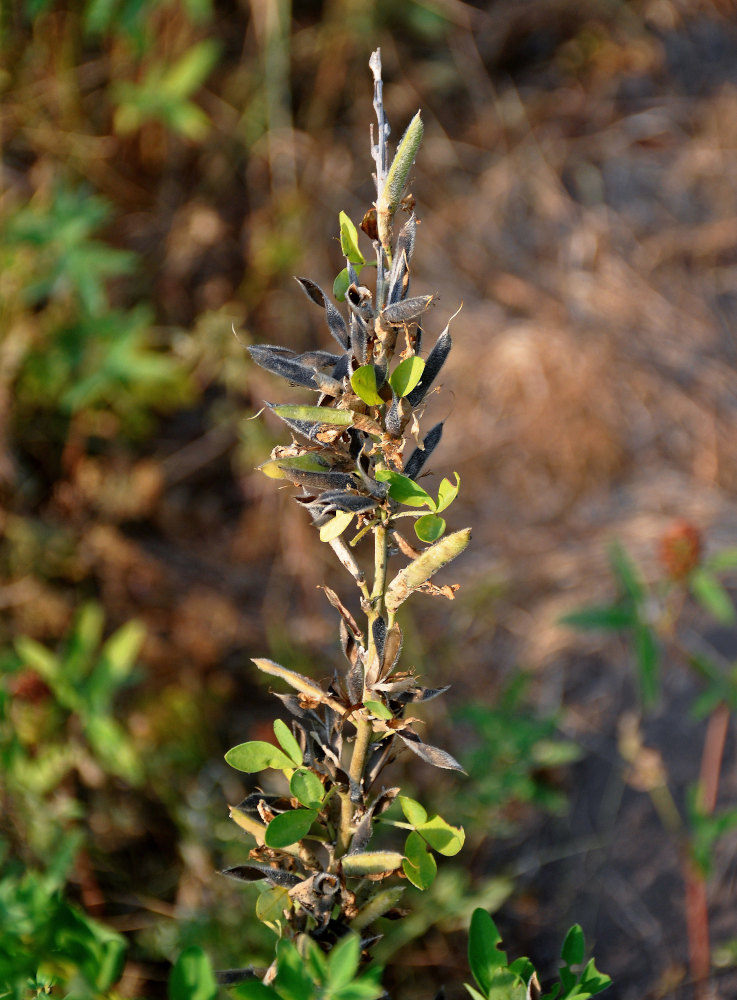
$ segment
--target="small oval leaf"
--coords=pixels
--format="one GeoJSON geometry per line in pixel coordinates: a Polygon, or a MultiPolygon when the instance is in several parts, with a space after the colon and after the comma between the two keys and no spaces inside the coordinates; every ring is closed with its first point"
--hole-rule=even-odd
{"type": "Polygon", "coordinates": [[[307,835],[317,816],[317,809],[295,809],[278,815],[269,823],[264,836],[266,846],[276,849],[285,848],[297,842],[307,835]]]}
{"type": "Polygon", "coordinates": [[[407,879],[420,890],[426,890],[433,882],[437,872],[437,864],[433,855],[429,853],[423,840],[415,831],[408,836],[405,846],[405,859],[402,866],[407,879]]]}
{"type": "Polygon", "coordinates": [[[254,773],[269,768],[274,768],[278,770],[291,770],[294,766],[293,762],[282,750],[270,743],[263,741],[251,741],[236,746],[228,751],[225,755],[226,762],[235,769],[248,773],[254,773]]]}
{"type": "Polygon", "coordinates": [[[446,478],[443,479],[438,490],[438,498],[436,512],[439,513],[446,509],[456,498],[458,494],[460,485],[460,478],[458,473],[454,473],[456,480],[455,486],[446,478]]]}
{"type": "Polygon", "coordinates": [[[399,795],[398,800],[403,812],[408,822],[416,827],[426,823],[427,819],[427,813],[423,806],[418,802],[409,797],[399,795]]]}
{"type": "Polygon", "coordinates": [[[340,236],[341,248],[344,256],[354,265],[364,263],[365,259],[358,246],[358,241],[357,230],[351,219],[345,212],[341,211],[339,215],[340,236]]]}
{"type": "Polygon", "coordinates": [[[435,503],[431,496],[415,482],[402,474],[389,470],[378,470],[375,475],[377,481],[389,483],[389,496],[398,502],[409,506],[418,507],[427,505],[434,510],[435,503]]]}
{"type": "Polygon", "coordinates": [[[416,355],[405,359],[399,364],[392,374],[389,380],[392,387],[397,396],[402,397],[410,393],[420,381],[425,365],[424,360],[416,355]]]}
{"type": "Polygon", "coordinates": [[[368,364],[360,367],[355,371],[351,377],[351,384],[354,391],[363,401],[370,405],[381,406],[385,402],[377,392],[376,371],[373,365],[368,364]]]}
{"type": "Polygon", "coordinates": [[[333,518],[320,528],[319,533],[321,542],[329,542],[338,537],[343,533],[353,520],[354,513],[350,511],[339,511],[333,518]]]}
{"type": "Polygon", "coordinates": [[[428,543],[433,543],[442,537],[446,529],[446,522],[443,518],[433,514],[426,514],[419,518],[415,523],[415,532],[419,540],[428,543]]]}
{"type": "Polygon", "coordinates": [[[301,804],[309,809],[317,809],[321,806],[324,799],[325,791],[321,781],[314,772],[306,768],[301,768],[292,775],[290,782],[290,792],[301,804]]]}
{"type": "Polygon", "coordinates": [[[300,767],[303,762],[303,755],[299,744],[287,725],[280,719],[276,719],[273,724],[274,732],[280,745],[296,767],[300,767]]]}

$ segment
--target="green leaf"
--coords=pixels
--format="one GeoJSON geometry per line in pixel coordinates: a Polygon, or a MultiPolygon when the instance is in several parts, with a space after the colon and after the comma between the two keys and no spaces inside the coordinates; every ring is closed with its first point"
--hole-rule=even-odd
{"type": "Polygon", "coordinates": [[[132,620],[120,627],[105,643],[102,648],[99,662],[95,673],[99,673],[103,669],[109,684],[117,686],[128,677],[136,664],[138,654],[145,638],[146,632],[145,626],[140,622],[132,620]]]}
{"type": "Polygon", "coordinates": [[[333,289],[333,295],[336,300],[341,302],[345,301],[346,294],[351,282],[347,268],[343,268],[339,273],[334,280],[333,289]]]}
{"type": "Polygon", "coordinates": [[[364,705],[372,714],[378,718],[386,720],[392,719],[394,717],[392,712],[382,701],[367,700],[364,701],[364,705]]]}
{"type": "Polygon", "coordinates": [[[389,496],[396,501],[408,506],[417,507],[426,505],[433,509],[435,508],[435,503],[432,497],[421,487],[411,479],[399,473],[389,470],[378,470],[375,474],[377,481],[390,483],[389,496]]]}
{"type": "Polygon", "coordinates": [[[220,48],[213,40],[204,40],[191,48],[172,66],[168,69],[161,82],[161,88],[168,96],[182,99],[188,97],[202,85],[216,62],[220,48]]]}
{"type": "Polygon", "coordinates": [[[25,636],[20,636],[15,641],[14,645],[19,657],[23,660],[26,666],[34,668],[45,681],[53,682],[60,672],[60,665],[58,657],[44,646],[32,638],[25,636]]]}
{"type": "Polygon", "coordinates": [[[256,979],[247,980],[229,989],[230,994],[240,1000],[281,1000],[279,994],[271,987],[264,984],[260,981],[256,979]]]}
{"type": "Polygon", "coordinates": [[[416,535],[420,541],[427,543],[433,543],[442,537],[446,529],[446,521],[442,518],[434,514],[426,514],[416,520],[414,527],[416,535]]]}
{"type": "Polygon", "coordinates": [[[453,827],[437,815],[426,822],[417,827],[417,831],[435,851],[445,856],[454,856],[461,850],[465,841],[465,834],[462,827],[453,827]]]}
{"type": "Polygon", "coordinates": [[[415,827],[417,827],[427,822],[428,817],[425,809],[419,802],[406,796],[398,796],[399,803],[407,821],[415,827]]]}
{"type": "Polygon", "coordinates": [[[351,384],[354,391],[363,401],[370,405],[377,406],[383,405],[384,401],[378,393],[376,379],[376,372],[373,365],[368,364],[358,368],[351,377],[351,384]]]}
{"type": "Polygon", "coordinates": [[[356,933],[348,932],[333,948],[328,959],[328,970],[326,986],[328,990],[337,991],[348,985],[352,981],[358,970],[361,952],[360,936],[356,933]]]}
{"type": "Polygon", "coordinates": [[[259,920],[274,929],[278,929],[284,913],[292,908],[292,902],[287,889],[280,886],[271,886],[263,891],[259,896],[256,902],[255,913],[259,920]]]}
{"type": "Polygon", "coordinates": [[[312,423],[347,427],[351,426],[354,420],[354,414],[349,410],[307,405],[287,404],[279,404],[272,407],[273,412],[285,420],[297,420],[312,423]]]}
{"type": "Polygon", "coordinates": [[[569,930],[564,940],[561,950],[561,958],[568,966],[578,965],[583,962],[585,951],[585,945],[583,931],[580,925],[574,924],[569,930]]]}
{"type": "Polygon", "coordinates": [[[174,965],[169,979],[168,988],[169,1000],[213,1000],[217,996],[218,988],[210,962],[204,951],[199,946],[191,946],[182,952],[174,965]]]}
{"type": "Polygon", "coordinates": [[[310,1000],[315,994],[314,983],[310,972],[293,942],[287,939],[283,939],[278,942],[276,952],[276,960],[277,972],[275,980],[275,985],[280,996],[285,1000],[310,1000]]]}
{"type": "Polygon", "coordinates": [[[733,625],[737,619],[732,601],[728,593],[716,576],[704,568],[697,568],[689,575],[689,587],[694,597],[705,610],[709,613],[722,625],[733,625]]]}
{"type": "Polygon", "coordinates": [[[706,568],[713,572],[717,572],[737,569],[737,547],[727,547],[709,558],[705,563],[706,568]]]}
{"type": "Polygon", "coordinates": [[[273,724],[274,733],[282,748],[296,767],[301,767],[303,760],[303,754],[298,742],[287,725],[280,719],[276,719],[273,724]]]}
{"type": "Polygon", "coordinates": [[[486,1000],[526,1000],[527,991],[519,976],[509,969],[499,969],[492,974],[486,1000]]]}
{"type": "Polygon", "coordinates": [[[254,773],[269,768],[274,768],[278,770],[291,770],[294,766],[292,760],[281,750],[273,744],[262,741],[251,741],[236,746],[225,754],[225,761],[235,769],[248,773],[254,773]]]}
{"type": "Polygon", "coordinates": [[[340,536],[348,527],[351,523],[355,515],[349,511],[338,511],[330,521],[320,527],[319,532],[319,536],[321,541],[326,543],[340,536]]]}
{"type": "Polygon", "coordinates": [[[349,876],[354,875],[362,876],[380,874],[396,870],[401,866],[404,856],[397,851],[374,851],[346,855],[340,860],[344,873],[349,876]]]}
{"type": "Polygon", "coordinates": [[[645,588],[639,577],[636,567],[626,552],[616,541],[609,548],[610,565],[623,591],[637,607],[645,599],[645,588]]]}
{"type": "Polygon", "coordinates": [[[634,627],[636,618],[633,608],[619,605],[610,606],[593,606],[574,611],[559,619],[559,624],[582,630],[599,630],[616,632],[634,627]]]}
{"type": "Polygon", "coordinates": [[[405,859],[402,866],[404,873],[411,883],[421,890],[429,889],[437,873],[437,866],[434,856],[428,852],[425,842],[419,834],[413,831],[408,837],[405,843],[405,859]]]}
{"type": "Polygon", "coordinates": [[[579,1000],[586,1000],[606,990],[612,984],[612,980],[608,975],[601,973],[596,967],[593,957],[586,966],[580,978],[579,992],[574,995],[579,1000]]]}
{"type": "Polygon", "coordinates": [[[438,499],[436,508],[436,512],[439,513],[446,509],[457,497],[460,485],[460,478],[458,473],[454,473],[456,480],[455,486],[446,478],[443,479],[440,485],[438,493],[438,499]]]}
{"type": "Polygon", "coordinates": [[[501,937],[491,916],[484,909],[478,908],[473,913],[469,930],[468,958],[470,968],[475,980],[483,994],[487,995],[495,972],[507,966],[507,954],[500,948],[501,942],[501,937]]]}
{"type": "Polygon", "coordinates": [[[353,265],[365,263],[365,259],[358,246],[358,235],[357,230],[353,222],[345,212],[341,211],[339,214],[340,236],[341,248],[343,254],[353,265]]]}
{"type": "Polygon", "coordinates": [[[297,842],[307,835],[317,816],[317,809],[296,809],[277,815],[268,825],[263,838],[266,846],[276,849],[281,849],[297,842]]]}
{"type": "Polygon", "coordinates": [[[634,635],[635,653],[638,671],[638,678],[643,705],[649,707],[653,705],[658,696],[658,685],[659,649],[657,640],[651,627],[644,623],[638,622],[635,628],[634,635]]]}
{"type": "Polygon", "coordinates": [[[325,795],[325,790],[318,776],[312,771],[306,768],[301,768],[294,772],[290,781],[290,793],[303,805],[309,809],[317,809],[322,805],[325,795]]]}
{"type": "Polygon", "coordinates": [[[421,379],[425,366],[423,359],[416,355],[404,359],[399,363],[389,379],[390,385],[398,397],[403,397],[407,395],[414,389],[421,379]]]}

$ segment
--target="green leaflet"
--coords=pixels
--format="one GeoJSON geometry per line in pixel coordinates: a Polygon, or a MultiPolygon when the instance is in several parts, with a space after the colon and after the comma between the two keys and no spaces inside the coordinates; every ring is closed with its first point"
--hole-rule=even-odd
{"type": "Polygon", "coordinates": [[[295,809],[278,815],[268,824],[264,838],[265,844],[269,847],[277,849],[287,847],[299,841],[307,835],[317,816],[317,809],[295,809]]]}
{"type": "Polygon", "coordinates": [[[255,773],[268,768],[291,771],[294,767],[294,763],[282,750],[270,743],[263,741],[251,741],[236,746],[225,754],[225,761],[235,769],[248,773],[255,773]]]}
{"type": "Polygon", "coordinates": [[[377,481],[390,483],[389,496],[398,502],[413,507],[427,506],[434,508],[435,504],[431,496],[421,487],[411,479],[399,473],[389,470],[379,470],[375,473],[377,481]]]}
{"type": "Polygon", "coordinates": [[[202,949],[196,946],[192,946],[182,951],[173,968],[169,979],[168,988],[169,1000],[214,1000],[218,993],[218,989],[214,974],[208,957],[202,949]]]}
{"type": "Polygon", "coordinates": [[[325,792],[323,785],[318,776],[312,771],[306,768],[300,768],[294,772],[290,780],[290,793],[304,806],[310,809],[318,809],[323,803],[325,792]]]}
{"type": "Polygon", "coordinates": [[[319,529],[320,540],[323,542],[328,542],[340,536],[350,524],[355,515],[349,511],[338,511],[334,517],[319,529]]]}
{"type": "Polygon", "coordinates": [[[351,384],[354,391],[363,401],[372,406],[380,406],[384,404],[384,401],[378,393],[376,378],[376,371],[373,365],[368,364],[358,368],[351,377],[351,384]]]}
{"type": "Polygon", "coordinates": [[[300,747],[297,741],[288,727],[281,719],[276,719],[273,724],[274,733],[282,748],[295,766],[300,767],[303,762],[303,755],[300,747]]]}
{"type": "Polygon", "coordinates": [[[425,367],[425,361],[417,355],[406,358],[400,362],[389,379],[390,384],[396,395],[402,397],[408,395],[420,381],[425,367]]]}
{"type": "Polygon", "coordinates": [[[430,887],[437,873],[437,864],[433,856],[427,849],[425,842],[417,832],[411,832],[405,843],[405,859],[402,866],[404,872],[409,881],[419,889],[424,890],[430,887]]]}
{"type": "Polygon", "coordinates": [[[365,259],[358,246],[358,235],[357,230],[353,222],[345,212],[341,211],[339,215],[340,236],[341,248],[343,255],[353,264],[365,264],[365,259]]]}
{"type": "Polygon", "coordinates": [[[427,514],[417,519],[414,526],[415,532],[419,540],[426,543],[433,543],[438,540],[444,535],[446,528],[446,522],[443,518],[433,514],[427,514]]]}

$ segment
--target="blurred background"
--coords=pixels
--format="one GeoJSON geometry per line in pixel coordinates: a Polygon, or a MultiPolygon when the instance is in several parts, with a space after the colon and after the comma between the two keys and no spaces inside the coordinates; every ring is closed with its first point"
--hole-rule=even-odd
{"type": "MultiPolygon", "coordinates": [[[[737,509],[737,6],[729,0],[375,0],[76,0],[6,0],[0,7],[0,628],[3,881],[7,902],[29,871],[129,939],[122,995],[163,997],[170,963],[188,943],[204,946],[217,969],[266,960],[272,938],[253,918],[254,894],[215,873],[244,858],[247,847],[226,813],[247,788],[221,757],[232,744],[267,735],[275,703],[248,658],[265,655],[315,677],[328,676],[338,662],[335,619],[317,585],[325,582],[353,598],[349,581],[286,491],[253,470],[286,435],[268,416],[251,420],[266,400],[284,400],[283,386],[248,361],[247,343],[328,347],[329,335],[291,277],[299,273],[328,289],[341,266],[338,211],[359,222],[372,200],[370,51],[382,47],[387,112],[396,139],[419,106],[426,135],[410,184],[420,221],[413,279],[417,293],[437,293],[429,343],[462,302],[434,416],[448,420],[432,468],[463,482],[449,525],[474,527],[473,544],[451,576],[462,585],[453,605],[418,598],[407,612],[406,660],[452,692],[425,713],[436,738],[468,766],[469,779],[439,777],[412,762],[402,780],[469,831],[465,853],[444,865],[431,895],[407,894],[413,915],[389,931],[382,946],[393,996],[432,997],[440,981],[458,998],[466,975],[463,928],[476,904],[495,911],[511,955],[528,954],[549,974],[566,927],[579,921],[618,998],[689,996],[679,845],[664,832],[649,798],[631,784],[617,749],[617,723],[637,702],[625,647],[562,628],[561,615],[613,593],[606,546],[618,538],[647,574],[657,574],[658,541],[676,517],[690,521],[713,551],[735,539],[737,509]]],[[[703,726],[691,717],[692,682],[674,666],[646,738],[658,746],[678,797],[695,777],[703,726]]],[[[734,846],[715,855],[709,894],[714,945],[725,985],[737,959],[734,846]]],[[[727,804],[737,785],[731,739],[722,782],[727,804]]],[[[720,636],[727,656],[737,653],[732,630],[720,636]]]]}

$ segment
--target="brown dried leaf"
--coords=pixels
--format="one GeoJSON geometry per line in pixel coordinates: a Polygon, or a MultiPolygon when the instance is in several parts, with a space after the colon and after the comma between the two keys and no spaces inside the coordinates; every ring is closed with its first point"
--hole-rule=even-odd
{"type": "Polygon", "coordinates": [[[318,585],[318,589],[322,589],[331,605],[339,612],[343,620],[350,629],[354,637],[363,644],[364,638],[363,633],[350,612],[344,605],[335,591],[324,585],[318,585]]]}

